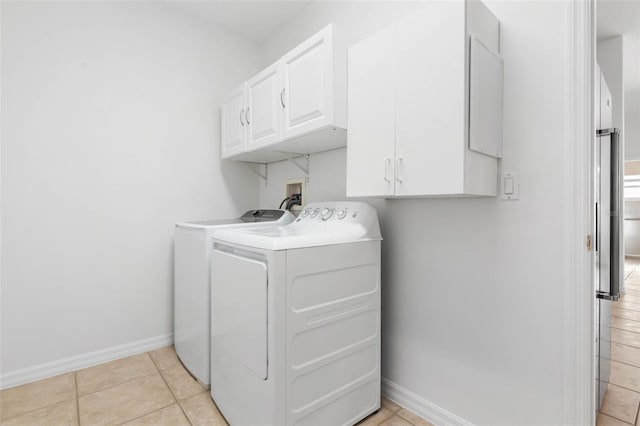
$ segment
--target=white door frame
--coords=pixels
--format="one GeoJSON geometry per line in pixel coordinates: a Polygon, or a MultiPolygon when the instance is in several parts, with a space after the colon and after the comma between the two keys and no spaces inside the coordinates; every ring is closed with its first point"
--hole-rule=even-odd
{"type": "Polygon", "coordinates": [[[594,251],[586,248],[586,237],[594,234],[594,222],[592,213],[594,176],[591,164],[595,139],[594,100],[595,50],[595,0],[568,0],[567,5],[567,33],[565,42],[567,47],[567,91],[565,163],[565,199],[569,205],[564,211],[565,235],[565,292],[564,297],[566,310],[565,317],[565,425],[594,425],[596,409],[595,399],[594,300],[595,291],[593,277],[594,251]]]}

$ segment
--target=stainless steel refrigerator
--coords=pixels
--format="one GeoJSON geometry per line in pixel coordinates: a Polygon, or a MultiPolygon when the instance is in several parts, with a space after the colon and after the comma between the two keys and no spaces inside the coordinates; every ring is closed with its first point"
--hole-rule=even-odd
{"type": "Polygon", "coordinates": [[[598,66],[596,86],[596,133],[594,154],[595,164],[595,286],[595,320],[596,388],[597,408],[601,406],[609,382],[611,365],[611,302],[618,299],[621,283],[623,279],[622,221],[623,150],[620,144],[619,129],[612,128],[612,96],[598,66]]]}

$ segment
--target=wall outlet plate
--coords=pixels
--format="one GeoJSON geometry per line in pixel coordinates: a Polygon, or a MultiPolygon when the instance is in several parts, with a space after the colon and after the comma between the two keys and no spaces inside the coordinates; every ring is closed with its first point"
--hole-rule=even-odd
{"type": "Polygon", "coordinates": [[[519,186],[518,171],[514,172],[505,172],[501,174],[500,183],[500,191],[502,200],[519,200],[519,186]]]}

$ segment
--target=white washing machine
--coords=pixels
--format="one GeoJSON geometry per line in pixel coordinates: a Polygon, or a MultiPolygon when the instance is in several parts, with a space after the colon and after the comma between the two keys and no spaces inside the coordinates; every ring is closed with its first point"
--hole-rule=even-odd
{"type": "Polygon", "coordinates": [[[174,258],[174,338],[176,351],[181,361],[194,377],[204,385],[209,387],[210,379],[210,260],[212,249],[212,235],[216,230],[234,228],[247,228],[278,224],[283,225],[292,222],[295,218],[290,212],[283,210],[253,210],[247,212],[238,219],[177,223],[175,229],[174,258]]]}
{"type": "Polygon", "coordinates": [[[356,202],[310,203],[290,225],[248,230],[222,230],[215,233],[212,259],[211,394],[222,413],[232,426],[259,425],[353,425],[380,407],[380,254],[381,238],[376,211],[367,204],[356,202]]]}

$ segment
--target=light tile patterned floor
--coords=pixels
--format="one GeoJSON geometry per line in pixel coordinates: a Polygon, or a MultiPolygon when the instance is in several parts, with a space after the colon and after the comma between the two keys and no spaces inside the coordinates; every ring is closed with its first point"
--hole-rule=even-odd
{"type": "MultiPolygon", "coordinates": [[[[172,346],[129,357],[89,368],[9,389],[0,392],[0,426],[19,425],[37,426],[74,425],[183,426],[193,425],[226,426],[226,422],[211,399],[210,394],[190,376],[179,361],[172,346]]],[[[430,426],[428,422],[384,397],[381,409],[361,422],[360,426],[430,426]]]]}
{"type": "MultiPolygon", "coordinates": [[[[223,426],[227,424],[210,397],[209,393],[189,375],[177,358],[173,347],[164,348],[17,387],[0,392],[0,425],[47,425],[144,425],[163,426],[200,425],[223,426]]],[[[610,384],[597,422],[598,426],[640,426],[639,408],[640,404],[640,259],[626,261],[625,293],[612,309],[612,359],[610,384]]],[[[428,422],[384,397],[381,409],[361,422],[358,426],[430,426],[428,422]]]]}
{"type": "Polygon", "coordinates": [[[611,335],[612,345],[611,360],[611,373],[609,385],[597,421],[597,426],[626,426],[631,425],[640,426],[640,418],[638,414],[640,406],[640,259],[633,259],[627,258],[625,262],[625,292],[618,302],[613,302],[612,308],[611,335]]]}

